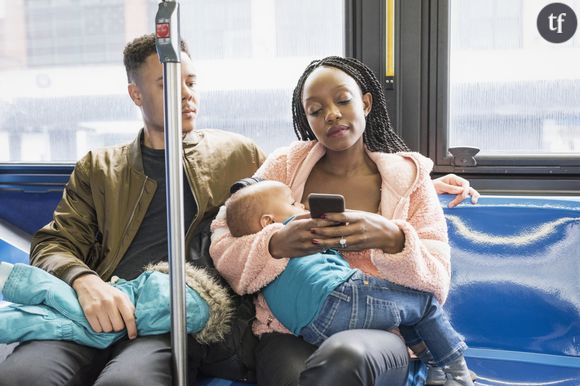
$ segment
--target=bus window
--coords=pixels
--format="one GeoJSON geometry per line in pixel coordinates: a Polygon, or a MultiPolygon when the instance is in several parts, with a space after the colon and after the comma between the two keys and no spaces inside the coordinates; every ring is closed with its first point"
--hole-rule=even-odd
{"type": "MultiPolygon", "coordinates": [[[[545,1],[499,0],[481,2],[465,0],[450,1],[449,98],[449,146],[471,145],[480,148],[482,155],[521,154],[571,154],[580,152],[580,113],[578,106],[580,98],[580,38],[577,34],[567,41],[557,44],[545,40],[538,31],[536,20],[543,7],[550,3],[545,1]]],[[[569,1],[570,5],[580,12],[580,1],[569,1]]]]}
{"type": "MultiPolygon", "coordinates": [[[[14,1],[0,0],[0,162],[74,162],[90,149],[130,141],[141,126],[140,114],[127,95],[125,73],[122,62],[122,51],[125,44],[137,36],[153,31],[158,1],[146,0],[89,0],[78,2],[63,0],[39,1],[14,1]]],[[[268,152],[294,139],[291,120],[291,93],[297,79],[310,60],[329,55],[344,55],[345,28],[344,0],[322,0],[313,2],[306,0],[193,0],[181,3],[181,34],[188,43],[199,75],[201,99],[198,127],[230,130],[252,137],[268,152]]]]}

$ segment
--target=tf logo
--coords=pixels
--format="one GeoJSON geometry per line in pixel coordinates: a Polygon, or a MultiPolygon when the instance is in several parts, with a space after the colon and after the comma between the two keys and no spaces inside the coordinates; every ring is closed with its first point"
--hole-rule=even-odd
{"type": "Polygon", "coordinates": [[[544,7],[540,12],[537,19],[537,28],[541,36],[546,40],[552,43],[562,43],[567,41],[572,38],[577,28],[577,18],[575,12],[568,5],[561,3],[551,3],[544,7]]]}

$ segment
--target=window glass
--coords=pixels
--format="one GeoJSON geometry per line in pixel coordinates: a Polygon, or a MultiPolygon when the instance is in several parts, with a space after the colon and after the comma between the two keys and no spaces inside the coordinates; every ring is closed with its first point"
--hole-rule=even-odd
{"type": "MultiPolygon", "coordinates": [[[[554,154],[580,153],[580,31],[569,40],[558,44],[551,43],[543,39],[537,29],[537,18],[541,10],[552,1],[527,0],[451,0],[450,8],[449,127],[449,146],[475,146],[481,149],[481,154],[493,155],[504,154],[525,155],[554,154]]],[[[572,0],[566,2],[580,18],[580,1],[572,0]]]]}
{"type": "MultiPolygon", "coordinates": [[[[150,0],[0,0],[0,162],[71,162],[77,160],[89,149],[131,141],[141,126],[140,112],[132,103],[126,92],[127,81],[122,62],[122,51],[125,44],[139,35],[153,31],[158,2],[150,0]]],[[[307,64],[313,59],[329,55],[344,55],[344,0],[211,0],[192,0],[181,3],[181,35],[188,43],[199,77],[201,103],[198,127],[230,130],[252,137],[268,152],[295,139],[291,121],[291,92],[298,78],[307,64]]]]}

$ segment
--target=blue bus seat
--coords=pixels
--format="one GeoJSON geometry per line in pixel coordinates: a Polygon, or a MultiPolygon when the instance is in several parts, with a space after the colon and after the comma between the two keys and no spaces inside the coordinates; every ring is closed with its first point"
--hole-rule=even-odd
{"type": "MultiPolygon", "coordinates": [[[[466,356],[469,365],[480,377],[481,383],[487,385],[580,385],[580,225],[580,201],[576,198],[565,199],[510,197],[482,197],[478,205],[464,204],[452,209],[445,209],[452,254],[452,286],[445,307],[456,329],[464,335],[469,346],[466,356]]],[[[449,201],[448,197],[443,200],[443,204],[449,201]]]]}
{"type": "MultiPolygon", "coordinates": [[[[580,386],[580,237],[580,198],[566,198],[482,197],[478,205],[464,204],[449,210],[445,206],[452,198],[448,196],[441,199],[448,225],[452,257],[452,281],[450,294],[445,307],[455,328],[464,335],[469,346],[466,356],[470,368],[479,375],[479,385],[543,385],[580,386]]],[[[27,253],[5,239],[7,218],[3,217],[0,230],[0,260],[15,262],[28,262],[27,253]]],[[[200,386],[238,386],[243,384],[222,379],[203,377],[199,381],[200,386]]],[[[0,202],[0,212],[6,213],[3,206],[7,202],[0,202]]]]}

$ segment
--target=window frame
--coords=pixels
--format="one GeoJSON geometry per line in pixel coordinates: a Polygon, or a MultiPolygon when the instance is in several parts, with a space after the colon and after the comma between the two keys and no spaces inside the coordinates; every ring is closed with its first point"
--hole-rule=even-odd
{"type": "Polygon", "coordinates": [[[434,175],[442,175],[448,173],[460,174],[470,179],[475,187],[485,192],[496,193],[527,193],[580,194],[580,156],[572,155],[476,155],[477,167],[454,166],[452,157],[448,150],[448,113],[449,99],[448,78],[449,60],[449,12],[450,0],[398,0],[397,5],[401,10],[398,14],[400,18],[398,32],[398,58],[397,103],[400,117],[395,121],[398,127],[404,127],[403,136],[411,148],[429,156],[434,162],[434,175]]]}

